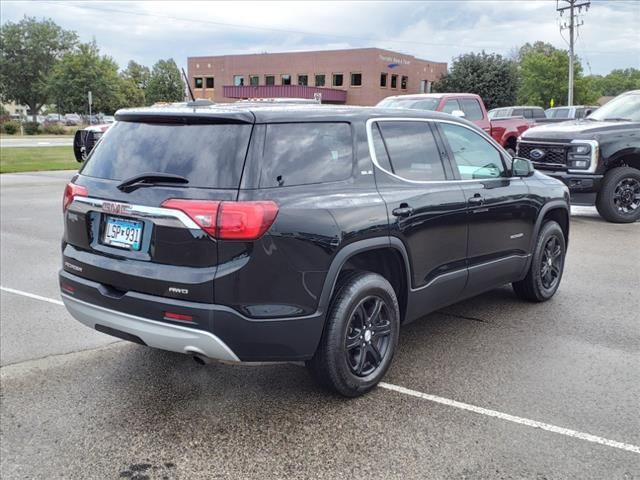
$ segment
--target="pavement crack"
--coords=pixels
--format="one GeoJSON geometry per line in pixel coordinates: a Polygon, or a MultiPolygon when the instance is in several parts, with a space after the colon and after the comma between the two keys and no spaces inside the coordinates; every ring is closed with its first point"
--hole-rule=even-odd
{"type": "Polygon", "coordinates": [[[489,324],[494,323],[489,320],[484,319],[476,317],[469,316],[463,315],[458,314],[445,311],[441,311],[438,313],[456,318],[457,318],[474,321],[489,324]]]}

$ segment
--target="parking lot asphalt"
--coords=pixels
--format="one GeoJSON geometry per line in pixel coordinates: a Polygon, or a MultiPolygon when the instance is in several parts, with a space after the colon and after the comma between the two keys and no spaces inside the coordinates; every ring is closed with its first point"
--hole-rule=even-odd
{"type": "Polygon", "coordinates": [[[444,309],[402,328],[397,355],[382,387],[359,399],[347,400],[323,392],[300,365],[237,365],[217,363],[200,368],[188,357],[129,344],[92,331],[73,320],[59,303],[56,274],[60,264],[61,192],[72,172],[0,175],[1,264],[0,367],[0,471],[2,478],[184,478],[427,478],[640,479],[640,224],[618,225],[605,223],[589,208],[575,208],[565,276],[557,296],[545,304],[523,304],[505,287],[444,309]]]}

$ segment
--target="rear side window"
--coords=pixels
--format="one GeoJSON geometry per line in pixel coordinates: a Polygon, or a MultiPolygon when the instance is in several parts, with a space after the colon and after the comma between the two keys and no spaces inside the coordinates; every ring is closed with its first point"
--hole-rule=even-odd
{"type": "MultiPolygon", "coordinates": [[[[382,135],[393,173],[405,179],[416,181],[445,180],[445,174],[438,147],[430,126],[428,122],[404,121],[377,122],[382,135]]],[[[376,147],[376,158],[379,158],[378,147],[376,147]]]]}
{"type": "Polygon", "coordinates": [[[570,109],[566,108],[561,108],[563,109],[559,109],[552,111],[552,118],[569,118],[570,109]]]}
{"type": "Polygon", "coordinates": [[[115,180],[124,180],[140,174],[156,172],[181,175],[189,179],[189,186],[211,188],[238,188],[251,133],[252,125],[246,124],[200,124],[196,125],[160,124],[121,121],[112,125],[103,140],[97,145],[89,159],[81,171],[82,175],[115,180]]]}
{"type": "Polygon", "coordinates": [[[353,164],[353,152],[351,128],[348,123],[292,123],[288,124],[267,124],[259,184],[262,188],[320,183],[344,180],[351,176],[353,164]]]}
{"type": "Polygon", "coordinates": [[[472,121],[479,120],[483,119],[483,113],[479,103],[476,99],[470,98],[464,98],[459,100],[466,119],[472,121]]]}
{"type": "Polygon", "coordinates": [[[533,112],[533,118],[546,118],[546,116],[543,109],[534,109],[533,112]]]}

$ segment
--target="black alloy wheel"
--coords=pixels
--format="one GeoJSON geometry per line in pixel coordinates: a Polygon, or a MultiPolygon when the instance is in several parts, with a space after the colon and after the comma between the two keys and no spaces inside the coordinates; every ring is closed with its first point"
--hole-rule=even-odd
{"type": "Polygon", "coordinates": [[[629,166],[614,167],[606,173],[600,187],[596,201],[596,206],[599,213],[606,221],[617,223],[631,223],[640,220],[640,170],[629,166]]]}
{"type": "Polygon", "coordinates": [[[545,289],[550,290],[555,288],[560,279],[564,260],[563,249],[557,236],[553,235],[547,240],[542,253],[540,263],[540,277],[542,285],[545,289]]]}
{"type": "Polygon", "coordinates": [[[391,323],[389,319],[389,309],[381,297],[372,295],[362,299],[352,314],[349,323],[345,344],[348,365],[352,372],[359,377],[365,377],[371,375],[381,364],[389,349],[391,330],[391,323]]]}
{"type": "Polygon", "coordinates": [[[633,214],[636,210],[640,208],[640,181],[638,178],[628,177],[624,177],[615,186],[613,198],[614,203],[619,213],[623,215],[628,215],[633,214]]]}

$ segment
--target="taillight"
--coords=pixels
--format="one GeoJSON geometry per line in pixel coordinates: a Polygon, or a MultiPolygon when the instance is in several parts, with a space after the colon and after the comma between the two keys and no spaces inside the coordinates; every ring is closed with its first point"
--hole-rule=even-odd
{"type": "Polygon", "coordinates": [[[183,211],[206,232],[213,237],[220,239],[233,240],[254,240],[260,237],[271,227],[278,213],[278,205],[271,201],[243,201],[239,202],[229,201],[211,201],[176,199],[170,199],[163,202],[162,206],[183,211]]]}
{"type": "Polygon", "coordinates": [[[88,191],[86,187],[74,184],[75,183],[68,183],[65,189],[63,200],[63,213],[67,208],[72,203],[75,196],[88,196],[88,191]]]}

